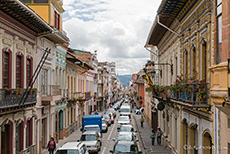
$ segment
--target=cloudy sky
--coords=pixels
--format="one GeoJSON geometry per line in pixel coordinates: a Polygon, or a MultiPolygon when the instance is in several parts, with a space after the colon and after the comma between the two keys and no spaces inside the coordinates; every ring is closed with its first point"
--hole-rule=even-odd
{"type": "Polygon", "coordinates": [[[92,52],[97,50],[99,61],[112,61],[116,62],[116,70],[119,75],[137,73],[149,58],[149,52],[144,47],[149,32],[155,17],[159,5],[162,0],[64,0],[64,6],[65,12],[63,15],[63,27],[71,41],[69,46],[72,48],[84,50],[92,52]]]}

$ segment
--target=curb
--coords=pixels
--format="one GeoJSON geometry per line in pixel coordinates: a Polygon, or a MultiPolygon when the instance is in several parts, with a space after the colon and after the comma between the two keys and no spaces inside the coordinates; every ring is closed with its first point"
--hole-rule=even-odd
{"type": "Polygon", "coordinates": [[[140,134],[139,128],[136,120],[135,115],[133,115],[133,118],[135,122],[138,134],[139,138],[140,138],[140,142],[143,148],[142,153],[145,154],[145,150],[146,148],[143,142],[143,140],[140,134]]]}

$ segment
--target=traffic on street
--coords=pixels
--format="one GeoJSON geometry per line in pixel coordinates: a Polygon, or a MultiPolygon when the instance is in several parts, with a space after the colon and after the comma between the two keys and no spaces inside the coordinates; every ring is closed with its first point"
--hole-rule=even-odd
{"type": "MultiPolygon", "coordinates": [[[[81,154],[93,153],[106,154],[111,153],[115,154],[126,153],[130,153],[137,154],[142,153],[142,147],[140,143],[136,122],[133,115],[137,113],[132,109],[133,105],[132,106],[129,98],[124,98],[119,101],[105,111],[101,113],[91,113],[94,115],[87,115],[82,118],[83,122],[82,128],[78,132],[78,138],[74,141],[67,141],[56,149],[56,154],[67,154],[71,153],[71,154],[75,152],[81,154]],[[81,145],[80,149],[77,145],[81,145]],[[73,146],[74,144],[75,142],[76,146],[73,146]]],[[[143,111],[139,114],[143,114],[143,111]]]]}

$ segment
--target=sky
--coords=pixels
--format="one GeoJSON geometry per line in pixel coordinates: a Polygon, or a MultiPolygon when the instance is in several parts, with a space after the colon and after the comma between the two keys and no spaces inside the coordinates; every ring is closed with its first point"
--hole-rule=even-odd
{"type": "Polygon", "coordinates": [[[97,50],[98,61],[102,62],[107,61],[116,63],[116,72],[121,75],[137,73],[144,65],[150,57],[150,54],[144,47],[158,8],[160,4],[161,0],[63,0],[65,12],[63,14],[63,28],[70,40],[70,48],[88,51],[92,53],[97,50]]]}

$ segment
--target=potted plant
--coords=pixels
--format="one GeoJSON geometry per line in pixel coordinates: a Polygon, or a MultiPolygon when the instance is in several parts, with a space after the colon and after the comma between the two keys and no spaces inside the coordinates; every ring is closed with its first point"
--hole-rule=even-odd
{"type": "Polygon", "coordinates": [[[20,88],[19,93],[21,96],[24,90],[24,88],[20,88]]]}
{"type": "Polygon", "coordinates": [[[206,92],[204,91],[199,91],[201,92],[197,92],[197,99],[201,102],[205,102],[206,96],[206,92]]]}
{"type": "Polygon", "coordinates": [[[36,88],[32,88],[32,90],[31,88],[32,94],[37,94],[37,89],[36,88]]]}
{"type": "Polygon", "coordinates": [[[6,95],[10,95],[12,92],[12,90],[7,87],[5,87],[5,89],[6,95]]]}
{"type": "Polygon", "coordinates": [[[148,92],[148,93],[152,92],[153,87],[152,89],[152,87],[148,87],[146,88],[146,92],[148,92]]]}
{"type": "Polygon", "coordinates": [[[19,95],[19,87],[17,87],[14,92],[15,92],[15,95],[19,95]]]}

